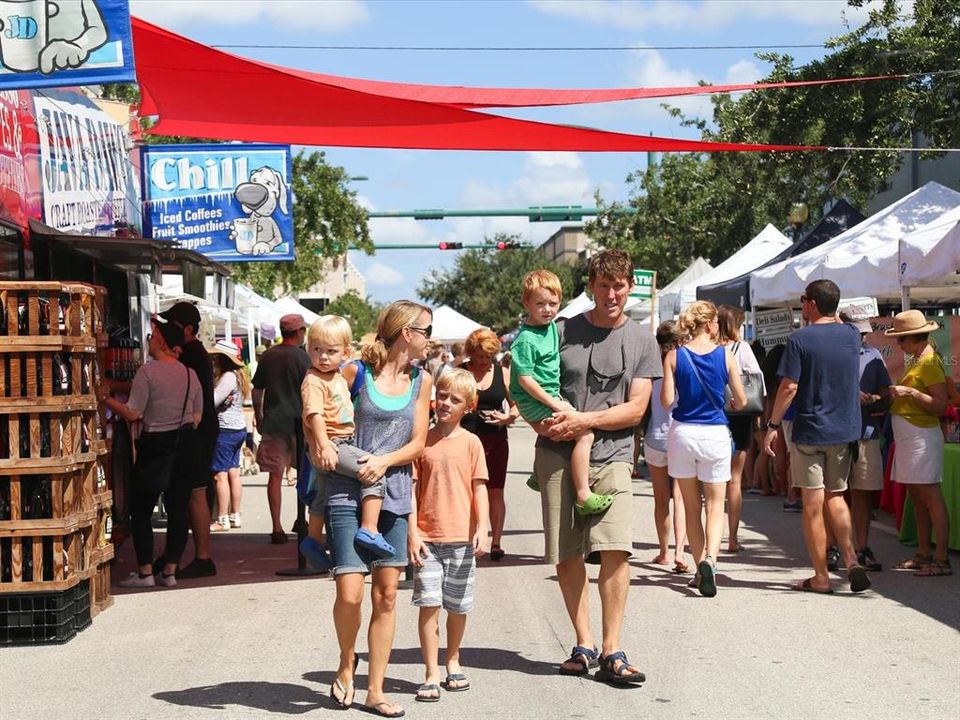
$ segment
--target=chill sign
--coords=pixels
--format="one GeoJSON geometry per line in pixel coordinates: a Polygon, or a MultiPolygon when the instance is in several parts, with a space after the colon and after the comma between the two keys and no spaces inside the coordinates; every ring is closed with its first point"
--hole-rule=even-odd
{"type": "Polygon", "coordinates": [[[145,192],[145,232],[157,239],[178,241],[181,247],[197,251],[219,262],[274,261],[292,261],[294,257],[291,184],[292,174],[290,146],[253,144],[147,146],[143,148],[142,169],[145,192]]]}

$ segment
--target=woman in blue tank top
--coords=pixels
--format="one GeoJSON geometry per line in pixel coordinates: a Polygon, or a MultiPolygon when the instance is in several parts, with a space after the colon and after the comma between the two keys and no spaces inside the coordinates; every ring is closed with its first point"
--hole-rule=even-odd
{"type": "MultiPolygon", "coordinates": [[[[396,596],[401,573],[408,563],[408,517],[412,508],[412,462],[423,452],[428,428],[432,378],[413,364],[426,359],[431,329],[432,314],[429,308],[409,301],[397,301],[388,306],[379,319],[376,341],[364,348],[362,358],[366,371],[356,399],[354,416],[358,448],[369,452],[356,479],[365,484],[384,478],[386,494],[377,527],[395,551],[391,557],[379,558],[352,543],[359,524],[359,483],[330,474],[327,481],[327,517],[328,541],[333,557],[336,591],[333,618],[340,649],[339,666],[329,694],[341,709],[353,704],[355,689],[353,684],[357,658],[354,645],[360,629],[365,572],[371,572],[372,612],[368,632],[369,656],[368,683],[365,706],[380,716],[399,717],[404,711],[384,695],[384,680],[394,637],[396,596]]],[[[352,363],[341,371],[350,387],[357,376],[357,366],[352,363]]]]}
{"type": "Polygon", "coordinates": [[[664,374],[660,401],[665,408],[676,402],[667,441],[668,473],[679,482],[685,508],[688,540],[698,569],[693,583],[704,597],[716,596],[716,558],[719,552],[724,524],[724,504],[726,485],[730,478],[731,439],[724,410],[724,389],[728,384],[732,390],[731,410],[747,405],[737,363],[729,349],[717,345],[718,319],[716,307],[711,302],[697,301],[681,314],[679,321],[681,333],[689,338],[683,346],[669,352],[664,359],[664,374]],[[701,519],[701,490],[706,502],[706,529],[701,519]]]}

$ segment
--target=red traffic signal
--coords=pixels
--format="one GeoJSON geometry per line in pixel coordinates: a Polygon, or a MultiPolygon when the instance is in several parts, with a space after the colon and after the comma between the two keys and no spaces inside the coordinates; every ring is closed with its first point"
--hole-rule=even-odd
{"type": "Polygon", "coordinates": [[[497,250],[505,250],[514,249],[520,247],[520,243],[515,241],[503,241],[501,240],[496,243],[497,250]]]}
{"type": "Polygon", "coordinates": [[[458,250],[463,248],[463,242],[439,242],[439,250],[458,250]]]}

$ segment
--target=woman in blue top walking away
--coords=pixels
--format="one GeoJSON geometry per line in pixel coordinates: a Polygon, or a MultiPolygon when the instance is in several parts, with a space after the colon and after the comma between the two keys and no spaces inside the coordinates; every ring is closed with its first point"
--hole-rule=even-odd
{"type": "Polygon", "coordinates": [[[727,484],[730,480],[731,438],[724,409],[724,389],[728,384],[732,392],[730,409],[743,408],[747,401],[741,381],[737,362],[729,349],[718,345],[715,341],[719,330],[717,309],[711,302],[697,301],[681,314],[679,321],[680,334],[691,338],[682,347],[671,351],[664,357],[664,374],[660,400],[665,409],[676,403],[667,441],[668,473],[679,483],[685,508],[688,540],[697,566],[697,573],[693,583],[704,597],[716,596],[716,557],[719,552],[724,524],[724,503],[727,484]],[[701,490],[706,502],[706,533],[701,518],[701,490]]]}

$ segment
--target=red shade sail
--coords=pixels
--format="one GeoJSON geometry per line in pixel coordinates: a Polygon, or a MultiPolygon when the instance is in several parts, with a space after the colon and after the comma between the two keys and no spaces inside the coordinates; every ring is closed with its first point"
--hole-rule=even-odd
{"type": "Polygon", "coordinates": [[[429,149],[583,151],[752,151],[820,149],[804,146],[719,143],[642,136],[508,118],[463,109],[469,107],[548,105],[595,102],[756,88],[752,85],[679,88],[588,90],[536,90],[426,86],[342,78],[280,67],[239,57],[203,45],[136,18],[133,27],[137,73],[142,93],[141,116],[160,115],[151,133],[217,139],[284,143],[305,145],[429,149]]]}

